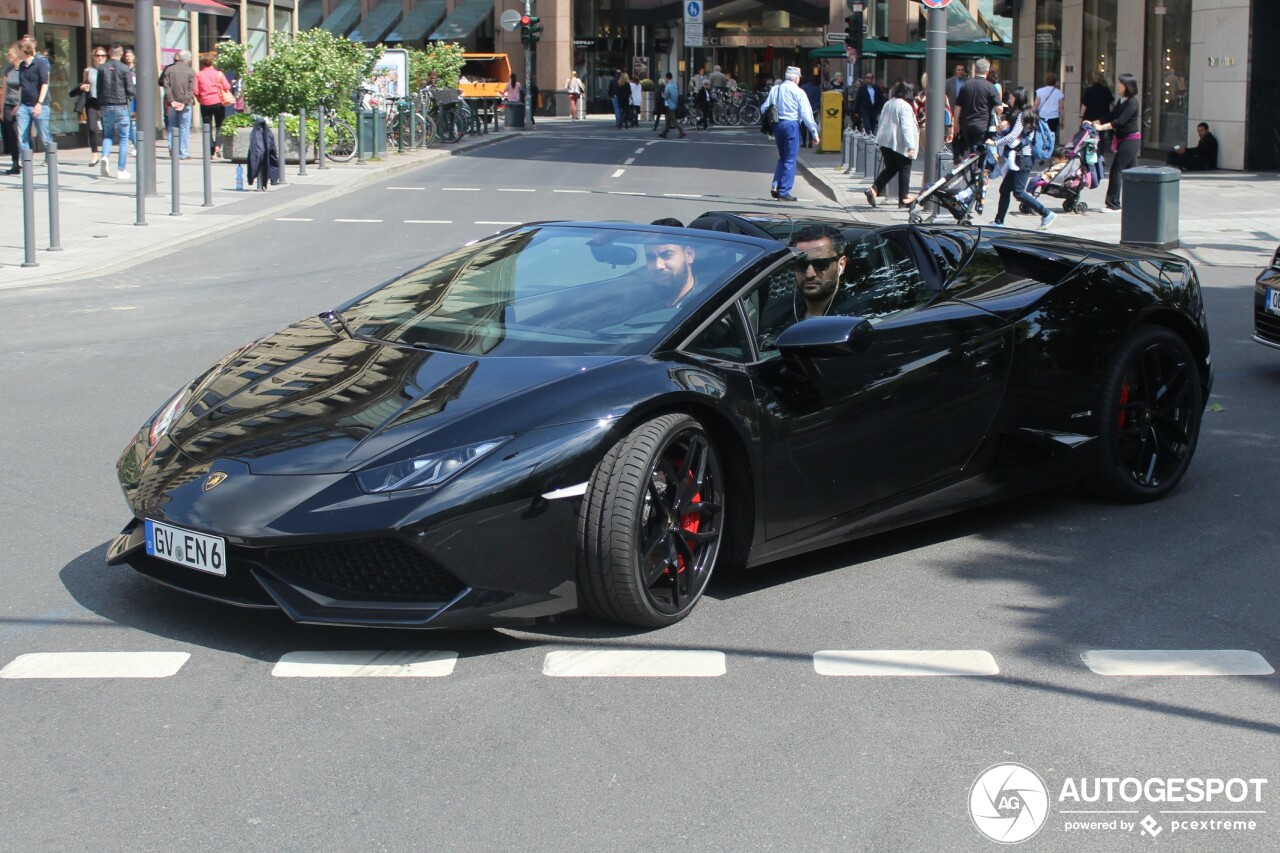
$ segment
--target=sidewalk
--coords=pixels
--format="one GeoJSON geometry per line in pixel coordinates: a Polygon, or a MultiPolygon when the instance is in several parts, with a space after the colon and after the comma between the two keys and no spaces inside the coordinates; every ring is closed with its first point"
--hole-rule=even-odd
{"type": "MultiPolygon", "coordinates": [[[[1218,171],[1207,173],[1184,172],[1180,184],[1180,247],[1176,253],[1198,264],[1263,268],[1269,263],[1280,242],[1280,174],[1218,171]]],[[[821,154],[802,148],[799,165],[809,178],[854,219],[885,224],[907,221],[907,211],[896,206],[896,195],[873,210],[867,203],[864,192],[874,181],[855,172],[843,173],[840,153],[821,154]]],[[[1041,198],[1048,208],[1058,215],[1049,232],[1118,244],[1121,236],[1121,214],[1104,211],[1105,185],[1082,194],[1090,209],[1084,214],[1068,214],[1061,211],[1061,199],[1041,198]]],[[[1038,216],[1019,214],[1014,199],[1005,225],[1014,228],[1038,229],[1038,216]]],[[[997,184],[988,188],[985,214],[976,218],[977,225],[990,224],[996,210],[997,184]]],[[[918,191],[922,183],[923,162],[917,160],[912,187],[918,191]]],[[[944,210],[937,221],[948,222],[953,218],[944,210]]]]}
{"type": "MultiPolygon", "coordinates": [[[[468,136],[458,143],[398,154],[394,148],[377,161],[326,164],[322,171],[315,162],[307,164],[307,175],[299,176],[297,164],[283,165],[285,184],[263,191],[235,189],[236,164],[218,159],[212,162],[212,207],[204,208],[203,164],[196,154],[199,136],[192,135],[192,159],[180,163],[181,216],[171,216],[171,160],[163,143],[157,147],[156,176],[158,196],[146,198],[146,226],[136,226],[136,181],[102,177],[97,166],[91,168],[88,148],[59,152],[60,252],[49,251],[48,170],[40,164],[43,154],[35,154],[36,267],[22,268],[25,257],[22,188],[22,176],[0,176],[0,289],[52,283],[107,274],[240,227],[308,206],[387,177],[465,151],[516,137],[519,131],[499,131],[479,136],[468,136]]],[[[135,176],[136,158],[130,156],[126,170],[135,176]]]]}

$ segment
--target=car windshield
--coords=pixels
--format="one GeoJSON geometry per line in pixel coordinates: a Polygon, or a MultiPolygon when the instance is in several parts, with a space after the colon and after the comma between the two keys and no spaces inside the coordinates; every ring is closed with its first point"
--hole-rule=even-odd
{"type": "Polygon", "coordinates": [[[480,355],[503,356],[558,355],[632,355],[650,351],[696,307],[765,250],[749,244],[711,239],[678,229],[634,230],[576,226],[554,225],[524,228],[467,246],[411,271],[337,310],[351,331],[358,337],[480,355]]]}

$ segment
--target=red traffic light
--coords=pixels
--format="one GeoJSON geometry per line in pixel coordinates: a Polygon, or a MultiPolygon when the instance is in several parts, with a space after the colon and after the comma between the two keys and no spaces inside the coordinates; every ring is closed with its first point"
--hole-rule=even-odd
{"type": "Polygon", "coordinates": [[[522,15],[520,18],[520,24],[523,26],[528,26],[531,22],[531,15],[522,15]]]}

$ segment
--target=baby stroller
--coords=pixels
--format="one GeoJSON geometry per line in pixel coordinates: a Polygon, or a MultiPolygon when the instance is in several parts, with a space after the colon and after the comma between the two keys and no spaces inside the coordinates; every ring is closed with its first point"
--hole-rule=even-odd
{"type": "Polygon", "coordinates": [[[982,171],[984,155],[980,153],[973,153],[920,193],[908,209],[908,221],[915,224],[932,221],[934,214],[925,212],[924,205],[934,203],[950,212],[960,224],[967,225],[973,222],[973,211],[979,199],[976,188],[983,178],[982,171]]]}
{"type": "MultiPolygon", "coordinates": [[[[1082,191],[1098,186],[1103,178],[1103,160],[1099,153],[1099,133],[1088,125],[1082,125],[1081,129],[1066,147],[1058,149],[1048,168],[1028,183],[1028,191],[1034,196],[1046,196],[1063,199],[1062,208],[1064,212],[1085,213],[1089,205],[1080,199],[1082,191]]],[[[1030,208],[1023,202],[1019,209],[1024,213],[1030,213],[1030,208]]]]}

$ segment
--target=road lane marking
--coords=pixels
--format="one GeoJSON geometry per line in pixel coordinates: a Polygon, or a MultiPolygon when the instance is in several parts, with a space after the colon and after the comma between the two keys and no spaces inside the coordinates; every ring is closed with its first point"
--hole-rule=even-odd
{"type": "Polygon", "coordinates": [[[642,147],[635,150],[634,154],[642,154],[645,152],[645,148],[642,147]]]}
{"type": "Polygon", "coordinates": [[[831,676],[986,676],[999,674],[999,669],[992,655],[982,650],[824,650],[813,653],[814,668],[818,675],[831,676]]]}
{"type": "Polygon", "coordinates": [[[415,191],[424,191],[427,187],[419,187],[397,186],[389,186],[385,188],[388,190],[415,191]]]}
{"type": "Polygon", "coordinates": [[[620,177],[625,173],[625,169],[618,168],[613,174],[611,178],[616,178],[620,177]]]}
{"type": "Polygon", "coordinates": [[[725,656],[723,652],[707,650],[628,650],[600,649],[549,652],[544,659],[543,674],[552,677],[716,677],[726,674],[725,656]]]}
{"type": "Polygon", "coordinates": [[[455,187],[442,187],[441,191],[473,192],[479,192],[481,188],[455,187]]]}
{"type": "Polygon", "coordinates": [[[452,224],[453,220],[403,220],[407,224],[452,224]]]}
{"type": "Polygon", "coordinates": [[[663,193],[664,197],[683,198],[701,198],[704,197],[700,194],[674,193],[663,193]]]}
{"type": "Polygon", "coordinates": [[[0,671],[0,678],[13,679],[75,679],[98,678],[164,678],[176,674],[191,656],[187,652],[81,652],[77,653],[32,653],[21,655],[0,671]]]}
{"type": "Polygon", "coordinates": [[[633,157],[624,161],[624,165],[631,165],[635,162],[635,158],[633,157]]]}
{"type": "Polygon", "coordinates": [[[1091,650],[1081,654],[1081,659],[1094,673],[1109,676],[1208,676],[1231,675],[1272,675],[1275,671],[1259,653],[1243,650],[1091,650]]]}
{"type": "Polygon", "coordinates": [[[518,221],[489,221],[483,220],[481,221],[475,221],[474,224],[481,225],[487,225],[510,226],[522,224],[518,221]]]}
{"type": "Polygon", "coordinates": [[[380,223],[384,220],[378,219],[366,219],[344,218],[339,218],[334,220],[336,223],[356,223],[373,224],[380,223]]]}
{"type": "Polygon", "coordinates": [[[273,677],[318,678],[369,677],[421,677],[432,678],[449,676],[453,673],[458,656],[455,651],[371,650],[352,650],[348,651],[298,651],[284,654],[272,669],[273,677]]]}
{"type": "Polygon", "coordinates": [[[311,218],[297,218],[281,217],[276,219],[276,221],[287,222],[310,222],[315,221],[311,218]]]}
{"type": "Polygon", "coordinates": [[[608,194],[615,195],[642,196],[647,195],[646,193],[629,191],[609,191],[608,194]]]}
{"type": "Polygon", "coordinates": [[[576,194],[589,194],[593,191],[588,190],[566,189],[557,189],[552,191],[555,193],[576,194]]]}
{"type": "Polygon", "coordinates": [[[533,193],[537,191],[536,188],[499,188],[497,192],[512,192],[533,193]]]}

